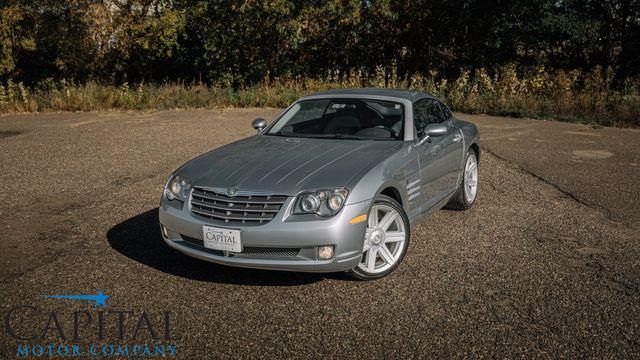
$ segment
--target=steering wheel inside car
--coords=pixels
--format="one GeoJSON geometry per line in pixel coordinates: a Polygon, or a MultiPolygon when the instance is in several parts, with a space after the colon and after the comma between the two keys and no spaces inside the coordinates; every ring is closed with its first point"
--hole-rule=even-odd
{"type": "Polygon", "coordinates": [[[399,134],[391,128],[387,127],[383,125],[380,125],[375,127],[378,128],[386,130],[390,133],[390,137],[395,138],[397,139],[399,134]]]}
{"type": "Polygon", "coordinates": [[[354,135],[359,136],[367,137],[373,139],[386,139],[393,138],[393,131],[390,129],[383,126],[378,126],[362,129],[355,133],[354,135]]]}

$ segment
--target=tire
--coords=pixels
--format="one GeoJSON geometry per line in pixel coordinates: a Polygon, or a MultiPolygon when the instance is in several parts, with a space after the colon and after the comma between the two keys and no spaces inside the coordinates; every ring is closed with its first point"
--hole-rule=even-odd
{"type": "Polygon", "coordinates": [[[383,195],[378,195],[374,201],[367,218],[367,229],[364,236],[364,242],[362,258],[359,264],[349,272],[352,277],[361,280],[371,280],[381,278],[394,271],[404,259],[410,240],[410,229],[407,215],[399,203],[390,197],[383,195]],[[386,220],[389,215],[393,216],[386,220]]]}
{"type": "Polygon", "coordinates": [[[446,207],[449,209],[458,210],[468,210],[473,206],[477,198],[478,182],[478,172],[477,168],[478,164],[475,150],[469,149],[461,175],[462,179],[455,194],[453,196],[449,201],[446,207]]]}

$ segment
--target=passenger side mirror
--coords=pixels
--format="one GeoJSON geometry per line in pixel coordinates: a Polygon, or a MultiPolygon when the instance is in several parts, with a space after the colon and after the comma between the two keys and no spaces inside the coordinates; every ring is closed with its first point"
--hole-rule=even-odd
{"type": "Polygon", "coordinates": [[[419,139],[418,145],[421,145],[425,143],[430,141],[431,137],[437,137],[446,135],[448,132],[447,126],[440,124],[428,124],[424,130],[418,133],[419,139]]]}
{"type": "Polygon", "coordinates": [[[446,135],[448,131],[448,129],[446,125],[438,124],[430,124],[426,126],[425,130],[426,134],[433,137],[437,137],[446,135]]]}
{"type": "Polygon", "coordinates": [[[258,131],[259,132],[267,126],[267,121],[263,118],[257,118],[252,121],[252,127],[258,131]]]}

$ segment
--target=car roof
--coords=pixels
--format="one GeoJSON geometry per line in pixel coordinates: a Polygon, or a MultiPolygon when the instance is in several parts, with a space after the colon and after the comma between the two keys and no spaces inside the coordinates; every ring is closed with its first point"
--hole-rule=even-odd
{"type": "Polygon", "coordinates": [[[314,93],[307,96],[312,97],[326,95],[362,95],[381,96],[392,97],[410,100],[412,102],[426,97],[436,99],[433,95],[425,92],[401,89],[375,88],[344,88],[342,89],[335,89],[314,93]]]}

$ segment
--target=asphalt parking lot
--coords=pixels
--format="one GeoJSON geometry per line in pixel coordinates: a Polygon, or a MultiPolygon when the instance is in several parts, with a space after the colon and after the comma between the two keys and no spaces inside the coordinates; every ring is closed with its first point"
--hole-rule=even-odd
{"type": "MultiPolygon", "coordinates": [[[[197,154],[254,133],[249,123],[256,116],[273,117],[278,109],[230,109],[136,113],[56,113],[0,117],[0,180],[1,271],[0,296],[4,320],[10,308],[25,303],[43,310],[35,314],[14,314],[15,332],[26,334],[45,332],[39,343],[63,343],[47,312],[56,310],[67,343],[153,344],[150,331],[144,329],[133,339],[143,311],[159,334],[164,313],[170,313],[170,340],[162,340],[176,345],[178,358],[297,357],[367,357],[374,358],[429,357],[640,357],[640,142],[640,130],[593,128],[583,125],[481,116],[460,116],[479,124],[482,140],[478,204],[469,212],[440,211],[412,230],[412,241],[403,264],[391,276],[372,282],[355,282],[340,274],[306,274],[235,269],[199,261],[174,252],[162,243],[157,224],[157,207],[164,182],[173,169],[197,154]],[[79,339],[72,342],[73,311],[84,310],[95,316],[92,304],[43,298],[49,294],[88,294],[101,290],[110,296],[107,311],[126,310],[122,340],[117,335],[118,321],[107,319],[103,339],[98,339],[97,319],[81,327],[79,339]]],[[[0,350],[0,358],[15,358],[18,344],[33,344],[33,340],[16,340],[7,334],[5,323],[0,350]]]]}

